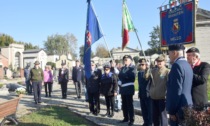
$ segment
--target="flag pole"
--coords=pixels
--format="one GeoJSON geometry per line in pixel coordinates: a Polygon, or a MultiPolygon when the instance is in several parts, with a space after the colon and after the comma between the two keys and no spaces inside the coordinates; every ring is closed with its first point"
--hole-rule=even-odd
{"type": "Polygon", "coordinates": [[[93,4],[92,3],[92,7],[98,21],[99,26],[103,35],[103,37],[106,47],[108,50],[110,58],[113,60],[113,58],[111,54],[108,46],[104,35],[102,27],[100,27],[100,20],[99,22],[98,17],[95,11],[93,4]]]}
{"type": "MultiPolygon", "coordinates": [[[[144,59],[146,59],[146,56],[141,43],[140,40],[139,35],[138,37],[137,31],[133,22],[134,27],[134,31],[136,35],[141,49],[143,53],[144,59]]],[[[130,14],[131,15],[129,10],[126,4],[125,5],[127,9],[129,14],[129,16],[130,14]]],[[[130,16],[130,17],[132,21],[132,17],[130,16]]]]}

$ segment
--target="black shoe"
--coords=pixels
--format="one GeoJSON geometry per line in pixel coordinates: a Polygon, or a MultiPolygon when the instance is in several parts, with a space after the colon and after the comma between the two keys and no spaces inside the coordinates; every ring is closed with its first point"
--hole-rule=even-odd
{"type": "Polygon", "coordinates": [[[122,123],[128,122],[128,119],[124,119],[119,122],[122,123]]]}
{"type": "Polygon", "coordinates": [[[48,97],[47,93],[45,96],[46,97],[48,97]]]}
{"type": "Polygon", "coordinates": [[[35,100],[35,104],[39,104],[36,102],[35,100]]]}
{"type": "Polygon", "coordinates": [[[112,118],[114,115],[114,113],[113,110],[109,116],[110,117],[112,118]]]}
{"type": "Polygon", "coordinates": [[[38,104],[39,102],[39,104],[43,102],[39,101],[38,104]]]}
{"type": "Polygon", "coordinates": [[[78,96],[78,99],[81,99],[81,96],[78,96]]]}
{"type": "Polygon", "coordinates": [[[51,95],[48,96],[51,97],[51,95]]]}
{"type": "Polygon", "coordinates": [[[134,122],[130,122],[129,121],[128,126],[133,126],[134,122]]]}

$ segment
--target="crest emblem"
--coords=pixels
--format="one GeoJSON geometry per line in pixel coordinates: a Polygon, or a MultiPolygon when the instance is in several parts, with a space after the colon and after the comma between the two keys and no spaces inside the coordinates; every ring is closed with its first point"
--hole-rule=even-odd
{"type": "Polygon", "coordinates": [[[175,35],[176,34],[180,31],[180,27],[178,19],[175,19],[173,21],[174,23],[173,24],[172,31],[175,35]]]}
{"type": "Polygon", "coordinates": [[[92,39],[91,34],[87,29],[86,34],[86,43],[88,46],[89,48],[92,43],[92,39]]]}

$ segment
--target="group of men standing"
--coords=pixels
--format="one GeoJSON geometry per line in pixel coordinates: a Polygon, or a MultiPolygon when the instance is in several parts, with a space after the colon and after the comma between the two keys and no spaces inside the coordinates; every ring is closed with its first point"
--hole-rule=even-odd
{"type": "MultiPolygon", "coordinates": [[[[104,75],[101,70],[97,68],[95,63],[91,61],[91,77],[86,79],[84,70],[77,59],[76,64],[72,71],[72,77],[76,90],[77,98],[81,99],[82,86],[85,90],[85,100],[89,102],[89,109],[92,114],[97,115],[100,111],[100,102],[99,98],[101,89],[100,88],[101,84],[108,84],[102,87],[106,87],[110,82],[107,92],[102,94],[110,94],[105,96],[107,104],[107,112],[109,116],[114,117],[113,109],[114,103],[113,97],[116,97],[117,93],[121,94],[122,102],[123,118],[120,123],[128,122],[128,125],[133,125],[135,119],[134,115],[133,96],[135,92],[134,84],[136,75],[138,75],[139,93],[140,103],[144,122],[143,126],[168,126],[168,121],[167,114],[169,114],[169,124],[172,126],[177,126],[182,123],[183,125],[184,119],[183,108],[192,105],[203,105],[208,103],[207,88],[207,83],[210,72],[210,65],[205,62],[201,62],[200,57],[200,52],[197,48],[193,47],[186,51],[187,58],[184,57],[185,51],[185,47],[181,44],[177,44],[173,45],[169,45],[169,57],[171,65],[172,65],[170,70],[165,66],[166,58],[164,55],[160,55],[156,60],[156,68],[150,68],[146,59],[140,59],[138,66],[140,69],[138,73],[136,67],[132,62],[133,58],[129,55],[125,55],[122,60],[124,64],[119,70],[115,66],[111,66],[113,61],[110,62],[111,64],[104,66],[104,75]],[[110,104],[111,106],[112,113],[110,113],[110,104]]],[[[34,67],[30,72],[30,78],[26,79],[26,83],[31,80],[34,90],[40,90],[34,94],[35,102],[40,102],[40,98],[41,80],[43,80],[43,71],[38,66],[39,64],[37,60],[34,67]]],[[[61,85],[62,93],[62,98],[67,98],[67,84],[69,80],[69,72],[63,63],[62,67],[59,71],[59,76],[58,80],[61,85]]],[[[31,87],[27,87],[28,92],[31,93],[31,87]]]]}
{"type": "Polygon", "coordinates": [[[151,125],[157,126],[161,125],[162,126],[167,126],[168,122],[167,113],[169,114],[169,124],[172,126],[185,125],[183,107],[189,107],[193,105],[196,106],[200,105],[204,105],[208,103],[207,90],[207,85],[208,77],[210,73],[210,65],[205,62],[201,62],[200,57],[200,53],[198,49],[194,47],[191,48],[186,51],[187,56],[188,57],[184,58],[185,51],[185,47],[181,44],[169,45],[169,56],[170,62],[172,66],[170,70],[165,67],[165,59],[164,55],[160,55],[156,60],[156,67],[152,69],[148,67],[145,59],[139,59],[140,70],[138,74],[139,90],[139,94],[144,122],[144,126],[153,126],[151,125]]]}

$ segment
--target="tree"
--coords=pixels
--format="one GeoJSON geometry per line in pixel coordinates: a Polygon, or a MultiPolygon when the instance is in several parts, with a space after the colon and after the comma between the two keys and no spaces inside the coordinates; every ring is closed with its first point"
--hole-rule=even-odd
{"type": "MultiPolygon", "coordinates": [[[[149,52],[152,52],[153,54],[156,53],[160,53],[161,51],[160,35],[160,27],[158,26],[154,27],[153,26],[153,30],[154,31],[150,32],[150,36],[151,40],[148,42],[148,46],[149,45],[151,50],[154,50],[149,52]]],[[[150,55],[152,55],[151,53],[150,55]]]]}
{"type": "Polygon", "coordinates": [[[10,46],[8,45],[15,42],[13,38],[10,36],[6,34],[0,34],[0,44],[1,48],[3,46],[10,46]]]}
{"type": "Polygon", "coordinates": [[[103,44],[99,44],[98,46],[97,44],[96,51],[95,55],[101,58],[106,58],[111,57],[109,55],[109,51],[107,50],[103,44]]]}
{"type": "MultiPolygon", "coordinates": [[[[79,51],[80,61],[83,62],[84,54],[84,45],[83,45],[79,47],[79,51]]],[[[94,53],[92,51],[91,54],[91,58],[94,57],[94,53]]]]}
{"type": "Polygon", "coordinates": [[[48,36],[47,41],[44,41],[44,48],[45,48],[47,53],[53,55],[53,54],[57,54],[60,55],[70,53],[74,59],[76,55],[77,40],[75,36],[72,34],[68,33],[64,35],[55,34],[55,35],[48,36]]]}
{"type": "Polygon", "coordinates": [[[31,42],[26,43],[28,42],[23,42],[19,41],[21,42],[14,42],[16,43],[25,45],[24,46],[24,50],[35,49],[39,49],[39,46],[35,46],[30,43],[31,42]]]}

